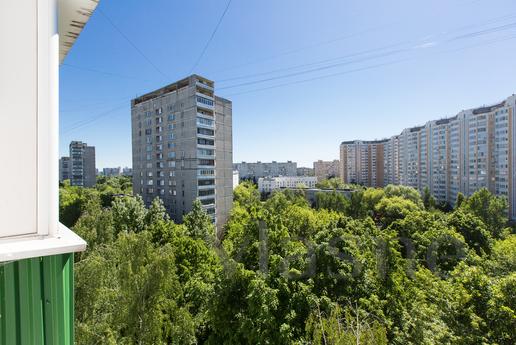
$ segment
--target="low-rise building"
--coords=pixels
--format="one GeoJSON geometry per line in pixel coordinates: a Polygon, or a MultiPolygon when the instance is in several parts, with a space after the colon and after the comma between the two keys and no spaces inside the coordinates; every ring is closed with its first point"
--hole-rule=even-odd
{"type": "Polygon", "coordinates": [[[282,188],[314,188],[317,182],[317,177],[313,176],[281,176],[277,177],[264,177],[258,179],[258,188],[259,192],[264,193],[269,193],[282,188]]]}

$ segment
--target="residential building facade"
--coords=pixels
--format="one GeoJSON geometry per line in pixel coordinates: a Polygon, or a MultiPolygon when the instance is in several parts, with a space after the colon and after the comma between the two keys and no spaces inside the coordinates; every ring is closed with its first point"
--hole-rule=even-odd
{"type": "Polygon", "coordinates": [[[62,182],[65,180],[70,180],[70,157],[69,157],[64,156],[59,159],[59,181],[62,182]]]}
{"type": "Polygon", "coordinates": [[[384,155],[386,140],[380,141],[360,141],[351,141],[343,142],[340,147],[340,173],[341,178],[345,183],[366,185],[371,186],[383,186],[385,182],[385,178],[384,155]]]}
{"type": "Polygon", "coordinates": [[[326,161],[319,160],[313,163],[313,168],[314,174],[319,180],[319,181],[330,178],[340,177],[340,160],[326,161]]]}
{"type": "Polygon", "coordinates": [[[122,170],[121,167],[116,167],[114,168],[103,168],[102,174],[107,177],[112,177],[119,176],[122,174],[122,170]]]}
{"type": "Polygon", "coordinates": [[[93,146],[88,146],[87,144],[80,141],[72,141],[69,146],[70,154],[70,184],[73,186],[92,187],[96,184],[95,147],[93,146]]]}
{"type": "Polygon", "coordinates": [[[239,185],[240,181],[239,176],[239,172],[237,170],[233,170],[233,189],[234,189],[239,185]]]}
{"type": "Polygon", "coordinates": [[[270,193],[276,190],[284,188],[315,188],[317,181],[317,177],[313,176],[279,176],[277,177],[262,177],[258,179],[258,188],[259,192],[264,193],[270,193]]]}
{"type": "Polygon", "coordinates": [[[314,171],[312,168],[304,167],[298,167],[297,170],[297,176],[314,176],[314,171]]]}
{"type": "Polygon", "coordinates": [[[380,141],[345,141],[340,146],[341,160],[340,169],[344,183],[355,183],[377,187],[389,184],[400,184],[410,186],[422,191],[427,187],[437,200],[453,205],[459,192],[468,196],[481,188],[486,188],[494,194],[506,197],[510,205],[509,213],[510,219],[516,219],[516,96],[512,95],[502,102],[493,105],[462,111],[453,117],[428,122],[423,126],[404,129],[401,134],[380,141]],[[379,175],[382,170],[383,178],[379,175]]]}
{"type": "Polygon", "coordinates": [[[290,176],[297,176],[297,163],[289,161],[285,162],[278,162],[274,161],[270,162],[261,162],[259,161],[254,163],[242,162],[233,164],[233,169],[238,171],[241,179],[250,179],[256,181],[260,178],[263,177],[290,176]]]}
{"type": "Polygon", "coordinates": [[[122,169],[122,174],[123,176],[132,177],[132,168],[126,167],[122,169]]]}
{"type": "Polygon", "coordinates": [[[178,222],[182,221],[184,215],[191,210],[193,202],[198,199],[219,229],[226,223],[232,203],[233,180],[232,157],[232,102],[216,96],[214,90],[214,82],[197,75],[192,75],[186,78],[144,95],[131,101],[133,178],[133,192],[142,196],[144,201],[148,206],[156,196],[161,198],[171,218],[178,222]]]}

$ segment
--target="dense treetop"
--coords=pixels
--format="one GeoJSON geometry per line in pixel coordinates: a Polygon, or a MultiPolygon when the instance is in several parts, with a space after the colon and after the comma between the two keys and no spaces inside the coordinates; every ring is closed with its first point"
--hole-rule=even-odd
{"type": "MultiPolygon", "coordinates": [[[[130,194],[130,185],[121,180],[105,179],[92,189],[75,188],[65,184],[61,189],[61,220],[88,241],[88,250],[76,256],[76,340],[78,344],[442,344],[514,344],[516,338],[516,234],[506,223],[507,202],[482,189],[469,198],[461,196],[454,208],[438,205],[432,197],[408,187],[388,186],[383,189],[359,188],[347,198],[337,192],[318,194],[314,205],[309,205],[302,192],[278,191],[263,202],[254,184],[244,182],[235,190],[233,211],[220,239],[209,219],[198,202],[182,224],[171,222],[159,198],[147,209],[141,199],[130,194]]],[[[334,182],[325,183],[332,188],[342,187],[334,182]]]]}

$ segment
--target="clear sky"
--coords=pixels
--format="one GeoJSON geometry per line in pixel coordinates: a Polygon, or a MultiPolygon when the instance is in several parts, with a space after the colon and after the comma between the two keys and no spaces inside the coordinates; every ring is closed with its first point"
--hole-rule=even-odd
{"type": "Polygon", "coordinates": [[[316,159],[338,159],[340,141],[356,139],[379,139],[399,133],[404,128],[422,124],[429,120],[455,115],[460,110],[500,101],[516,92],[516,0],[500,0],[233,0],[200,62],[194,67],[227,5],[227,0],[194,0],[182,1],[160,0],[103,0],[61,67],[60,154],[67,155],[70,140],[83,140],[96,147],[97,168],[131,165],[130,99],[189,75],[192,71],[215,81],[217,94],[233,101],[233,140],[234,161],[297,161],[299,166],[311,166],[316,159]]]}

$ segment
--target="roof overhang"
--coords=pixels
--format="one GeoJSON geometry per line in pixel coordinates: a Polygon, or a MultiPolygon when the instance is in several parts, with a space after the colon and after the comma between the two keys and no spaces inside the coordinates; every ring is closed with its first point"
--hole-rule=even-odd
{"type": "Polygon", "coordinates": [[[98,4],[100,0],[58,0],[59,12],[58,26],[59,36],[59,49],[60,63],[62,63],[64,59],[85,26],[98,4]]]}

